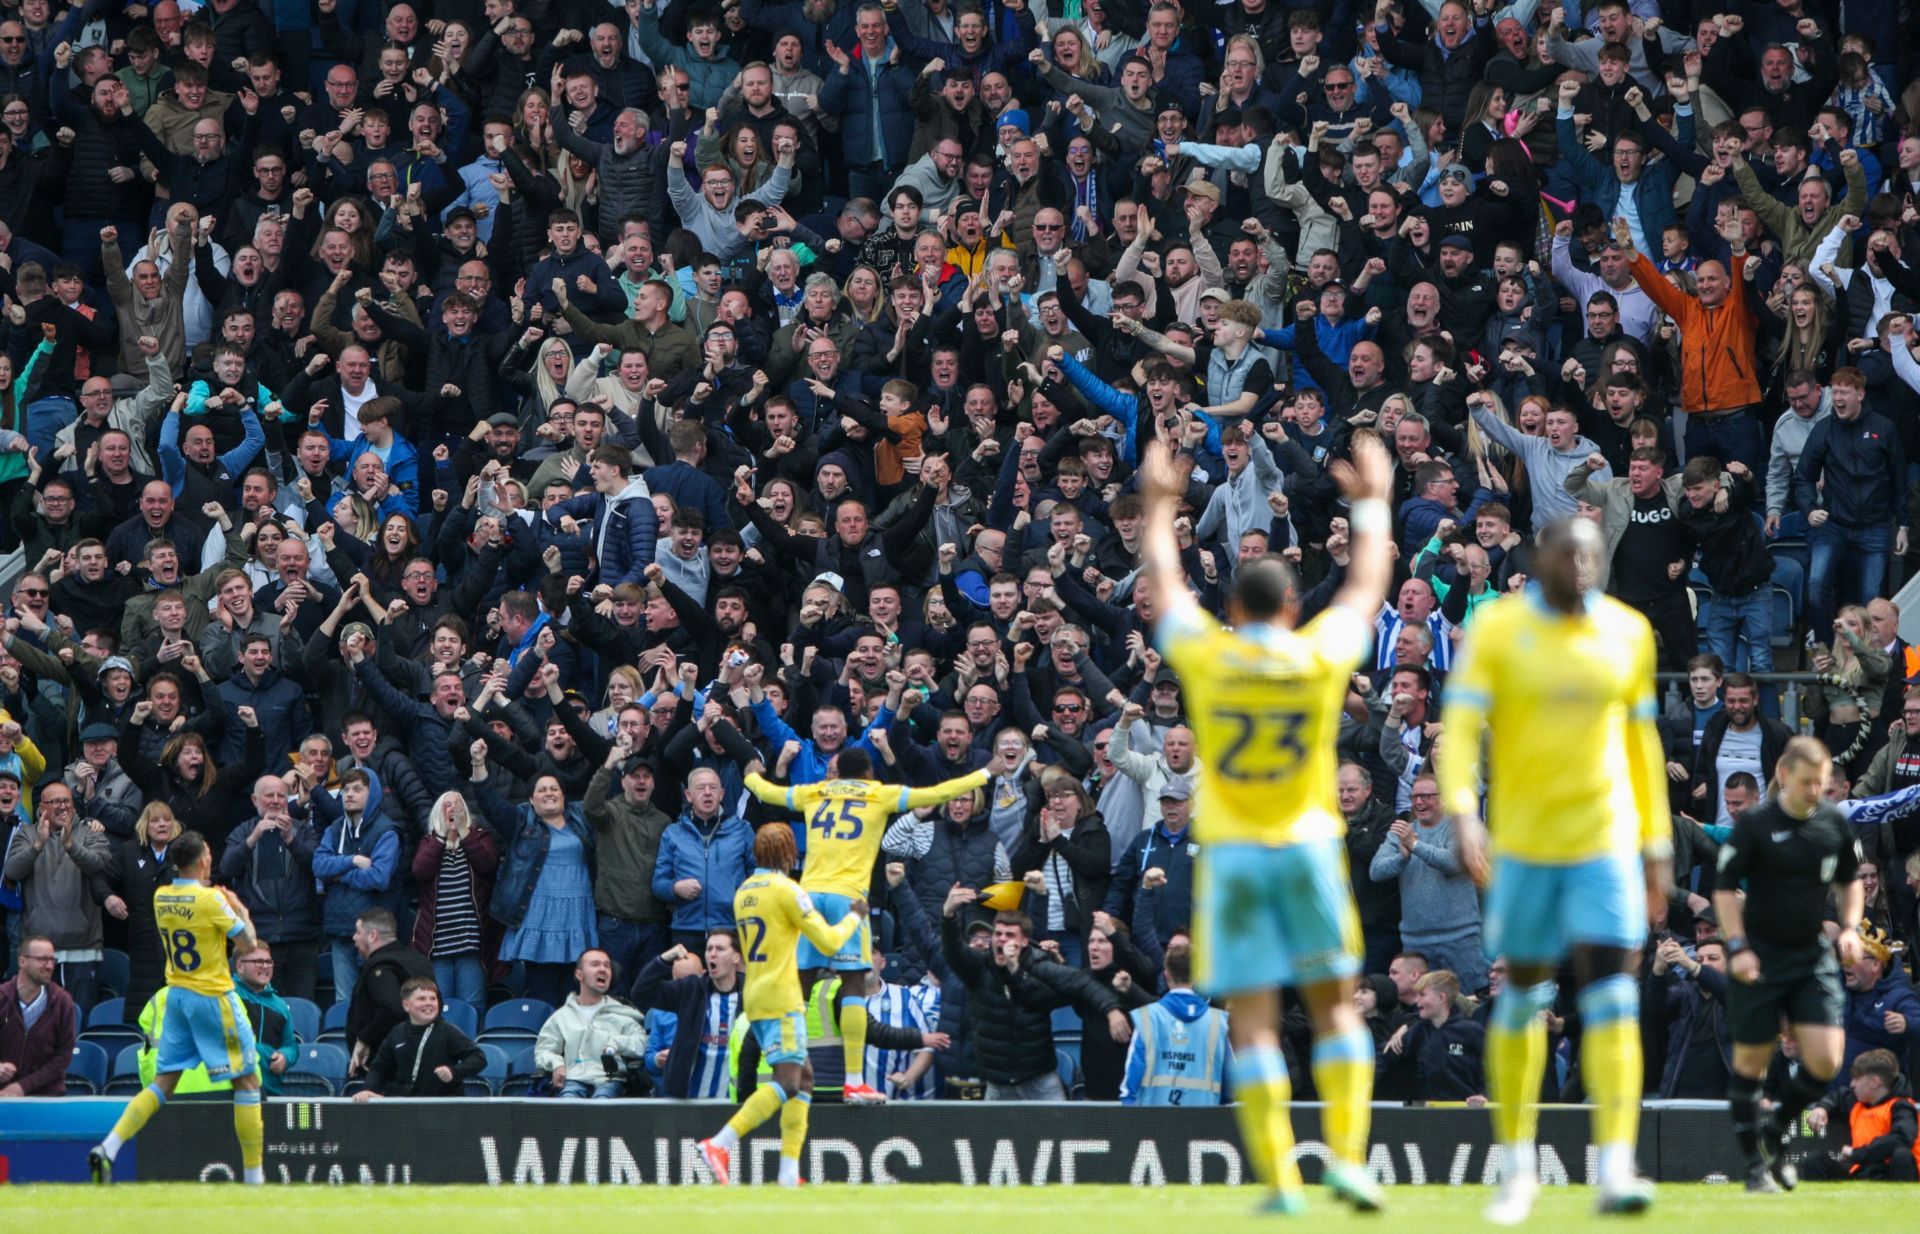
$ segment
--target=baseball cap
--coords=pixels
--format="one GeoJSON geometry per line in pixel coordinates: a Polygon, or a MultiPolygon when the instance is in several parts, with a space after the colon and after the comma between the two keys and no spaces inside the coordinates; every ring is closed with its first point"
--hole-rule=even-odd
{"type": "Polygon", "coordinates": [[[518,418],[510,412],[498,412],[488,417],[487,424],[491,427],[518,427],[518,418]]]}
{"type": "Polygon", "coordinates": [[[992,933],[993,927],[991,923],[984,919],[975,919],[966,928],[966,934],[970,936],[976,933],[992,933]]]}
{"type": "Polygon", "coordinates": [[[477,224],[478,218],[472,209],[466,206],[458,206],[450,211],[443,220],[442,226],[444,227],[462,219],[477,224]]]}
{"type": "Polygon", "coordinates": [[[18,785],[23,785],[24,782],[20,773],[10,766],[0,765],[0,779],[6,779],[11,780],[18,785]]]}
{"type": "Polygon", "coordinates": [[[1198,298],[1202,300],[1214,300],[1220,303],[1231,303],[1232,297],[1228,292],[1221,288],[1207,288],[1198,298]]]}
{"type": "Polygon", "coordinates": [[[343,646],[351,641],[353,637],[357,634],[371,640],[375,637],[370,625],[366,622],[357,621],[349,623],[340,630],[339,641],[343,646]]]}
{"type": "Polygon", "coordinates": [[[1151,680],[1151,685],[1172,684],[1178,685],[1178,677],[1174,670],[1170,667],[1164,665],[1156,671],[1151,680]]]}
{"type": "Polygon", "coordinates": [[[1201,180],[1186,183],[1181,187],[1190,194],[1206,198],[1216,203],[1221,200],[1221,193],[1217,186],[1208,181],[1201,180]]]}
{"type": "Polygon", "coordinates": [[[1172,776],[1163,785],[1158,795],[1160,800],[1190,800],[1192,796],[1192,788],[1187,776],[1172,776]]]}
{"type": "Polygon", "coordinates": [[[115,727],[109,724],[96,722],[86,725],[81,731],[79,736],[82,743],[101,741],[114,741],[118,739],[119,733],[115,727]]]}
{"type": "Polygon", "coordinates": [[[1464,249],[1471,251],[1474,247],[1473,241],[1468,237],[1459,233],[1452,233],[1440,238],[1439,247],[1444,248],[1451,247],[1464,249]]]}
{"type": "Polygon", "coordinates": [[[845,579],[839,574],[832,571],[823,571],[812,580],[812,584],[824,584],[829,586],[837,592],[845,593],[845,579]]]}

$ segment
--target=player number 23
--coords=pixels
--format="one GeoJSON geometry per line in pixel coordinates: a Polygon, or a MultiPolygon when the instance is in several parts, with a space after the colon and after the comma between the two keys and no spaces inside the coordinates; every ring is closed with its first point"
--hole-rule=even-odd
{"type": "Polygon", "coordinates": [[[1247,780],[1273,779],[1288,774],[1306,753],[1302,737],[1308,713],[1288,710],[1248,710],[1217,708],[1212,713],[1213,721],[1228,733],[1227,746],[1216,762],[1219,773],[1227,778],[1247,780]]]}
{"type": "Polygon", "coordinates": [[[854,840],[859,838],[863,828],[862,820],[857,812],[857,803],[851,800],[823,800],[809,819],[809,829],[824,839],[845,840],[854,840]]]}

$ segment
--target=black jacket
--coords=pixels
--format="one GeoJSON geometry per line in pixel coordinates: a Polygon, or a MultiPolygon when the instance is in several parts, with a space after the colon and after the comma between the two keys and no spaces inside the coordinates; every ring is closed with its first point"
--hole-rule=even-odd
{"type": "Polygon", "coordinates": [[[1805,514],[1822,508],[1841,526],[1859,529],[1886,526],[1903,507],[1906,456],[1894,423],[1868,409],[1851,422],[1833,416],[1815,425],[1800,456],[1793,479],[1794,505],[1805,514]]]}
{"type": "MultiPolygon", "coordinates": [[[[675,1012],[679,1025],[663,1071],[662,1092],[667,1098],[686,1099],[695,1064],[701,1050],[701,1027],[705,1023],[707,1001],[716,992],[712,979],[704,973],[670,981],[671,966],[656,955],[642,967],[632,988],[630,1001],[643,1012],[659,1007],[675,1012]]],[[[743,1014],[738,1002],[742,984],[738,978],[732,993],[734,1001],[733,1016],[743,1014]]]]}
{"type": "Polygon", "coordinates": [[[390,1031],[370,1061],[367,1082],[368,1090],[389,1097],[455,1097],[464,1095],[464,1078],[479,1075],[486,1066],[486,1054],[459,1029],[442,1018],[421,1027],[406,1019],[390,1031]],[[451,1081],[442,1080],[434,1071],[444,1065],[454,1073],[451,1081]]]}
{"type": "MultiPolygon", "coordinates": [[[[1708,823],[1717,817],[1722,787],[1715,773],[1718,753],[1729,724],[1728,714],[1723,709],[1711,718],[1702,734],[1699,747],[1695,755],[1691,791],[1704,784],[1706,791],[1704,798],[1694,797],[1694,802],[1699,818],[1708,823]]],[[[1762,785],[1767,782],[1792,733],[1782,722],[1757,712],[1755,718],[1761,729],[1762,785]]]]}
{"type": "Polygon", "coordinates": [[[249,816],[229,833],[218,867],[222,881],[234,887],[252,917],[257,937],[276,946],[284,942],[311,946],[321,935],[320,897],[316,891],[312,862],[321,833],[297,802],[292,809],[293,833],[289,838],[276,831],[265,834],[250,847],[247,842],[258,819],[249,816]]]}
{"type": "Polygon", "coordinates": [[[1389,804],[1378,795],[1370,796],[1360,813],[1347,821],[1346,843],[1352,888],[1364,931],[1397,931],[1401,918],[1400,885],[1397,879],[1380,882],[1373,881],[1368,874],[1373,858],[1383,843],[1387,842],[1394,816],[1389,804]]]}
{"type": "Polygon", "coordinates": [[[400,989],[410,978],[433,978],[432,964],[429,958],[399,941],[393,941],[367,956],[352,994],[345,1027],[348,1046],[364,1045],[370,1053],[381,1048],[396,1028],[409,1022],[401,1001],[400,989]]]}
{"type": "MultiPolygon", "coordinates": [[[[1038,817],[1037,812],[1031,813],[1019,843],[1010,857],[1012,872],[1016,878],[1042,868],[1050,856],[1058,854],[1071,871],[1073,888],[1063,916],[1067,927],[1084,935],[1091,924],[1093,911],[1105,907],[1112,869],[1111,836],[1097,811],[1080,819],[1070,834],[1044,842],[1040,838],[1038,817]]],[[[1036,928],[1047,919],[1047,905],[1029,893],[1027,910],[1036,920],[1036,928]]]]}
{"type": "Polygon", "coordinates": [[[1657,1096],[1663,1099],[1719,1098],[1719,1092],[1680,1091],[1681,1072],[1693,1043],[1703,1034],[1712,1036],[1725,1067],[1730,1075],[1732,1044],[1727,1018],[1728,979],[1724,973],[1703,965],[1695,978],[1687,978],[1678,971],[1669,974],[1662,989],[1657,984],[1644,1000],[1648,1029],[1656,1034],[1665,1029],[1665,1059],[1657,1096]]]}
{"type": "Polygon", "coordinates": [[[1400,1067],[1411,1067],[1415,1074],[1413,1096],[1418,1101],[1457,1101],[1486,1092],[1484,1065],[1486,1029],[1467,1016],[1457,1012],[1438,1028],[1423,1020],[1414,1022],[1404,1039],[1400,1067]]]}
{"type": "Polygon", "coordinates": [[[1014,973],[966,947],[958,915],[942,919],[943,958],[966,987],[976,1069],[987,1081],[1007,1085],[1024,1083],[1056,1069],[1050,1014],[1056,1007],[1073,1005],[1088,1019],[1102,1018],[1120,1005],[1113,991],[1097,983],[1086,971],[1057,963],[1045,952],[1030,945],[1014,973]]]}
{"type": "Polygon", "coordinates": [[[1700,546],[1702,569],[1719,597],[1744,598],[1770,583],[1773,563],[1760,528],[1751,515],[1757,487],[1751,475],[1728,474],[1724,483],[1729,505],[1724,512],[1716,512],[1712,505],[1697,510],[1684,499],[1678,507],[1679,523],[1700,546]]]}

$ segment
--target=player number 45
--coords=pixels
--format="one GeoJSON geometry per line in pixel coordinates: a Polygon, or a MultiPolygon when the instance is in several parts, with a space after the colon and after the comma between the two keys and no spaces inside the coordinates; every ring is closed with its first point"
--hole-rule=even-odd
{"type": "Polygon", "coordinates": [[[1211,713],[1214,723],[1227,734],[1226,746],[1216,761],[1216,769],[1224,778],[1245,780],[1272,780],[1289,774],[1306,753],[1302,738],[1308,713],[1284,709],[1254,710],[1215,708],[1211,713]]]}
{"type": "Polygon", "coordinates": [[[809,820],[809,830],[825,839],[851,841],[859,838],[863,829],[862,821],[857,811],[857,803],[849,799],[833,800],[821,801],[809,820]]]}

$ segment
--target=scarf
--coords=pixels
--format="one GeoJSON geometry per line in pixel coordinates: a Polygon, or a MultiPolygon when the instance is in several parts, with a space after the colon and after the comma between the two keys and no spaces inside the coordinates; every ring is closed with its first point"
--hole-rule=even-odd
{"type": "Polygon", "coordinates": [[[1074,183],[1074,211],[1071,226],[1072,239],[1077,243],[1085,242],[1087,235],[1085,220],[1077,208],[1085,206],[1089,215],[1097,213],[1098,186],[1097,181],[1098,169],[1090,166],[1085,179],[1074,183]]]}

